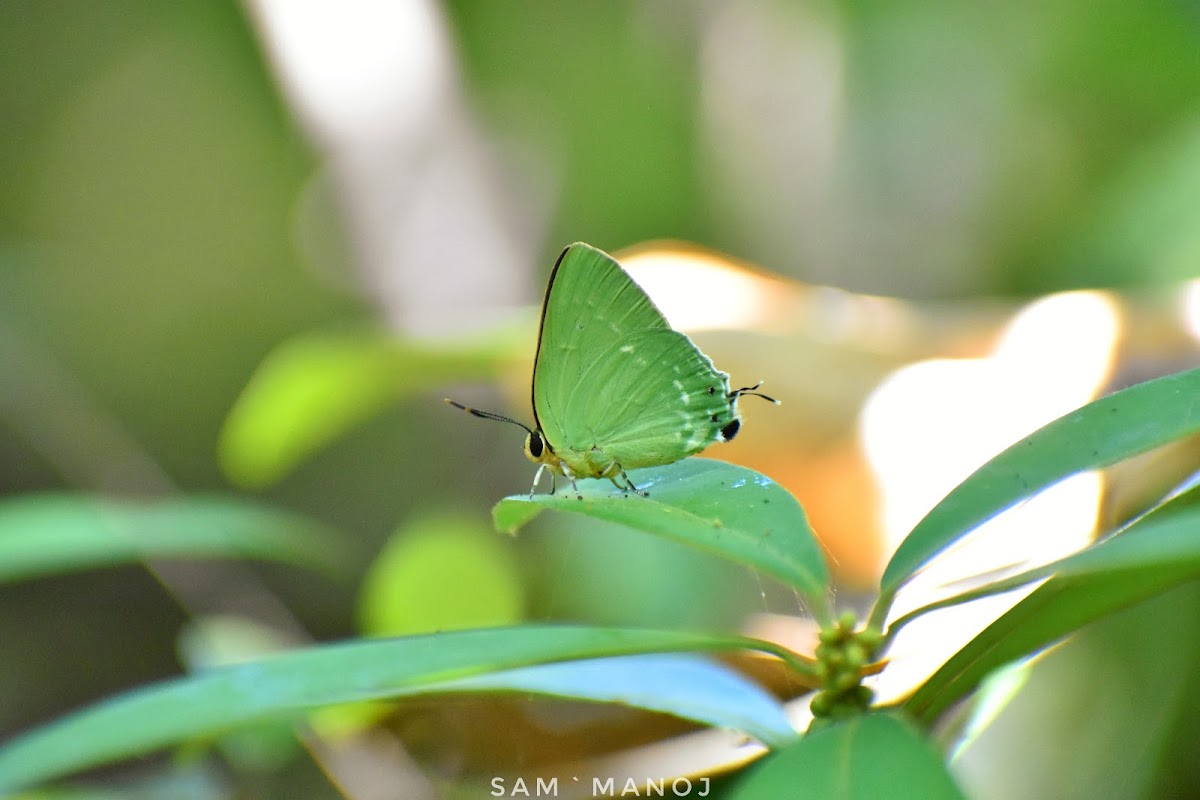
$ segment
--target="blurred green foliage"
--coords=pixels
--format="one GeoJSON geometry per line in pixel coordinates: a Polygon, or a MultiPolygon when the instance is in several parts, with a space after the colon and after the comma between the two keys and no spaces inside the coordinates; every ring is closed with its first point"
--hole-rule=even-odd
{"type": "MultiPolygon", "coordinates": [[[[583,238],[609,249],[663,236],[694,240],[798,278],[880,293],[951,298],[1099,285],[1130,286],[1194,278],[1200,258],[1200,17],[1189,3],[1062,0],[1043,4],[865,3],[530,2],[520,7],[458,0],[430,7],[444,17],[469,118],[498,156],[515,198],[531,185],[550,198],[545,217],[502,219],[507,230],[540,257],[525,268],[544,272],[561,244],[583,238]]],[[[314,200],[325,163],[281,91],[246,7],[230,2],[120,0],[50,5],[19,0],[0,4],[0,496],[66,489],[144,496],[262,486],[217,459],[221,433],[257,366],[297,335],[382,328],[390,310],[355,270],[351,207],[314,200]],[[335,241],[332,276],[309,245],[321,233],[335,241]]],[[[127,686],[176,673],[175,638],[195,614],[244,611],[237,598],[269,596],[318,639],[353,635],[361,580],[394,531],[449,506],[484,512],[492,499],[527,486],[528,472],[512,433],[451,418],[440,402],[446,380],[477,379],[488,371],[426,343],[417,377],[399,388],[371,361],[367,405],[395,390],[393,405],[345,432],[262,493],[260,498],[338,528],[337,553],[357,571],[353,581],[316,580],[299,570],[260,566],[250,574],[211,571],[168,579],[129,565],[0,587],[0,737],[127,686]]],[[[580,527],[559,538],[557,519],[519,539],[493,541],[528,579],[526,617],[725,629],[767,593],[746,574],[662,542],[580,527]],[[625,559],[638,561],[611,584],[597,577],[625,559]]],[[[1118,662],[1145,645],[1122,629],[1107,639],[1097,632],[1076,664],[1118,662]]],[[[1190,684],[1160,702],[1167,710],[1196,696],[1190,684]]],[[[271,462],[272,428],[262,425],[262,462],[271,462]]],[[[1137,689],[1108,673],[1113,694],[1137,689]]]]}
{"type": "Polygon", "coordinates": [[[468,517],[446,516],[414,520],[387,542],[363,580],[358,615],[363,634],[375,636],[394,636],[516,624],[523,616],[524,598],[517,565],[512,553],[483,520],[468,517]]]}

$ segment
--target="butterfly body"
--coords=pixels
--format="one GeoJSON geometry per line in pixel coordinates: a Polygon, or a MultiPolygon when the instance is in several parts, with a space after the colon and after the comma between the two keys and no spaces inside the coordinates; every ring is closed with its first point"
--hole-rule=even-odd
{"type": "MultiPolygon", "coordinates": [[[[645,293],[611,256],[589,245],[577,242],[563,250],[552,272],[544,298],[531,390],[535,424],[524,444],[527,457],[540,465],[534,487],[545,469],[554,474],[565,476],[574,487],[576,478],[606,478],[622,489],[638,491],[626,474],[627,469],[665,465],[702,451],[711,443],[731,440],[741,427],[736,403],[741,394],[754,393],[752,388],[730,391],[729,374],[719,370],[685,335],[673,330],[645,293]]],[[[479,416],[509,420],[489,413],[465,409],[479,416]]]]}

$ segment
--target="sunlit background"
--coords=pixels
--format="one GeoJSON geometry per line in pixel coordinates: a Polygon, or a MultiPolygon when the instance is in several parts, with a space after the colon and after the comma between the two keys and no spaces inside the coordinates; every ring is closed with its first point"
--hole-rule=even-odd
{"type": "MultiPolygon", "coordinates": [[[[579,239],[617,253],[669,317],[742,386],[760,381],[782,406],[746,402],[739,441],[710,451],[768,474],[800,498],[831,557],[842,605],[864,610],[887,556],[923,513],[972,470],[1022,435],[1108,390],[1200,362],[1200,70],[1200,15],[1188,3],[1061,0],[1039,4],[736,2],[481,3],[110,0],[104,3],[0,3],[0,496],[74,489],[140,497],[202,492],[247,495],[310,515],[338,529],[347,575],[317,578],[288,568],[212,563],[113,568],[0,586],[0,737],[110,694],[209,661],[231,636],[250,652],[320,640],[544,620],[759,632],[803,627],[804,603],[765,578],[667,542],[590,522],[548,518],[513,540],[491,532],[489,506],[502,495],[527,491],[533,470],[520,454],[522,432],[455,413],[440,401],[446,394],[529,422],[528,379],[544,282],[559,250],[579,239]]],[[[1010,677],[1025,693],[954,750],[956,771],[974,797],[1127,796],[1167,796],[1200,780],[1178,761],[1196,739],[1195,586],[1097,625],[1010,677]]],[[[1069,553],[1198,466],[1192,449],[1111,474],[1078,476],[998,519],[929,570],[900,598],[899,614],[978,574],[1069,553]]],[[[428,793],[423,779],[580,755],[575,743],[544,753],[545,742],[604,739],[609,750],[631,745],[603,710],[547,705],[480,708],[464,703],[408,708],[384,724],[404,746],[373,763],[428,793]],[[497,750],[487,732],[524,738],[497,750]]],[[[905,632],[880,693],[900,696],[998,613],[933,616],[905,632]]],[[[337,796],[315,765],[287,749],[198,770],[205,797],[232,797],[245,776],[296,796],[337,796]]]]}

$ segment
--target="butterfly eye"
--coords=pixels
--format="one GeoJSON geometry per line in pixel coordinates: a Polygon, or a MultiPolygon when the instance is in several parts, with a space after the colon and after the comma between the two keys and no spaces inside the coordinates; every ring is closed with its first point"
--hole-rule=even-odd
{"type": "Polygon", "coordinates": [[[731,441],[736,436],[740,429],[740,419],[735,418],[721,430],[721,435],[724,441],[731,441]]]}
{"type": "Polygon", "coordinates": [[[525,447],[526,453],[534,460],[540,460],[543,452],[544,446],[541,436],[537,433],[531,433],[526,437],[525,447]]]}

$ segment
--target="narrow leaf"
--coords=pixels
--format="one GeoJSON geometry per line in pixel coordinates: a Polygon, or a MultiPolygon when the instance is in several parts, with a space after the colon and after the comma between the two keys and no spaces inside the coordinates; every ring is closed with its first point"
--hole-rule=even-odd
{"type": "Polygon", "coordinates": [[[796,734],[781,704],[761,687],[719,663],[697,656],[678,654],[649,654],[551,664],[504,671],[442,683],[438,690],[445,692],[518,691],[569,698],[621,703],[630,706],[669,714],[714,726],[740,730],[773,747],[781,746],[795,738],[796,734]]]}
{"type": "Polygon", "coordinates": [[[1141,383],[1097,400],[1046,425],[986,463],[953,490],[919,522],[893,555],[881,579],[881,608],[886,608],[898,588],[940,551],[989,518],[1066,477],[1090,469],[1101,468],[1200,431],[1200,370],[1192,370],[1141,383]]]}
{"type": "Polygon", "coordinates": [[[146,501],[116,500],[84,495],[51,494],[22,497],[0,503],[0,583],[152,558],[249,558],[273,560],[313,567],[329,567],[336,562],[336,539],[329,529],[298,515],[241,500],[188,497],[146,501]]]}
{"type": "Polygon", "coordinates": [[[950,659],[905,702],[905,709],[921,720],[929,722],[975,688],[992,669],[1040,650],[1088,623],[1170,589],[1183,582],[1200,578],[1200,511],[1169,516],[1137,527],[1066,560],[1070,564],[978,635],[950,659]]]}
{"type": "Polygon", "coordinates": [[[12,739],[0,747],[0,794],[89,767],[258,721],[293,718],[310,709],[330,704],[404,697],[438,691],[444,682],[485,673],[558,661],[653,652],[751,648],[787,657],[787,653],[772,645],[748,639],[676,632],[567,626],[544,626],[474,630],[320,646],[235,666],[218,668],[124,693],[12,739]]]}
{"type": "Polygon", "coordinates": [[[889,627],[888,635],[892,636],[907,623],[926,613],[1008,591],[1053,575],[1061,578],[1099,576],[1112,573],[1129,574],[1145,571],[1170,570],[1191,570],[1200,578],[1200,512],[1180,512],[1174,517],[1146,517],[1148,521],[1135,525],[1124,531],[1070,556],[917,609],[898,620],[889,627]]]}

